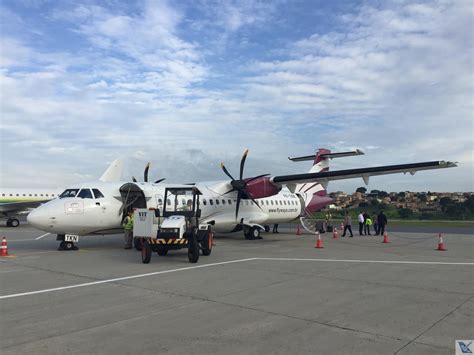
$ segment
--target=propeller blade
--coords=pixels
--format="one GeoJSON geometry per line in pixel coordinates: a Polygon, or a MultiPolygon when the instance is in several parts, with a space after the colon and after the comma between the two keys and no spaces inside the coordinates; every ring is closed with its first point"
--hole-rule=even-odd
{"type": "Polygon", "coordinates": [[[257,208],[258,206],[260,210],[261,209],[262,211],[262,209],[257,201],[252,198],[251,200],[257,205],[257,208]]]}
{"type": "Polygon", "coordinates": [[[241,193],[239,192],[237,196],[236,211],[236,219],[238,218],[238,214],[241,200],[241,193]]]}
{"type": "Polygon", "coordinates": [[[137,182],[137,179],[133,176],[132,175],[132,180],[133,182],[137,182]]]}
{"type": "Polygon", "coordinates": [[[271,174],[264,174],[251,178],[247,181],[246,182],[247,184],[254,180],[255,180],[262,177],[268,176],[271,174]]]}
{"type": "Polygon", "coordinates": [[[150,165],[150,162],[148,162],[145,168],[144,173],[144,182],[148,182],[148,173],[150,165]]]}
{"type": "Polygon", "coordinates": [[[223,195],[225,195],[231,192],[236,191],[235,188],[232,188],[232,189],[222,194],[223,195]]]}
{"type": "Polygon", "coordinates": [[[165,180],[167,178],[161,178],[163,179],[159,179],[154,182],[156,184],[157,184],[165,180]]]}
{"type": "Polygon", "coordinates": [[[243,174],[245,162],[246,159],[248,154],[248,149],[246,149],[243,154],[240,165],[240,178],[238,179],[242,180],[243,178],[243,174]]]}
{"type": "Polygon", "coordinates": [[[224,163],[221,163],[221,167],[225,174],[234,181],[235,180],[232,176],[228,171],[224,165],[224,163]]]}

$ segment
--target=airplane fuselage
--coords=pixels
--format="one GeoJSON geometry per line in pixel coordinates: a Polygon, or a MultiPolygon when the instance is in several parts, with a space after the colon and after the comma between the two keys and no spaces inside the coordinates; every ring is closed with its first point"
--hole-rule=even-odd
{"type": "MultiPolygon", "coordinates": [[[[85,198],[75,197],[67,197],[57,198],[41,206],[29,214],[28,221],[37,227],[48,232],[58,234],[76,234],[80,235],[116,233],[120,231],[123,217],[123,198],[119,188],[128,182],[95,182],[77,185],[72,189],[98,191],[104,196],[96,196],[95,191],[85,198]]],[[[219,182],[204,182],[193,185],[201,192],[200,200],[201,218],[203,223],[214,221],[214,231],[226,233],[238,230],[240,226],[250,221],[254,224],[265,225],[275,223],[282,223],[292,221],[300,216],[304,207],[302,200],[298,195],[286,189],[281,190],[278,194],[265,198],[257,199],[258,206],[250,200],[245,199],[241,201],[238,218],[235,215],[237,196],[235,192],[224,194],[219,193],[215,188],[219,186],[219,182]]],[[[142,190],[146,201],[146,208],[163,210],[165,188],[177,186],[172,184],[133,183],[142,190]]],[[[185,206],[186,200],[178,202],[185,206]]]]}

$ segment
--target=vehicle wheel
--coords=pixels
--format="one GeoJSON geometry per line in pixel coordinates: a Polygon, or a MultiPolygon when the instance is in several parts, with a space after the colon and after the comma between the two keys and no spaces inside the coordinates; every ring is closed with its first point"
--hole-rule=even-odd
{"type": "Polygon", "coordinates": [[[201,248],[203,256],[208,256],[210,255],[212,251],[213,235],[212,231],[208,231],[208,233],[206,237],[201,244],[202,248],[201,248]]]}
{"type": "Polygon", "coordinates": [[[11,227],[18,227],[20,225],[20,221],[18,219],[14,218],[12,218],[10,223],[11,225],[11,227]]]}
{"type": "Polygon", "coordinates": [[[196,263],[199,259],[199,246],[195,235],[193,234],[189,237],[188,242],[188,258],[190,263],[196,263]]]}
{"type": "Polygon", "coordinates": [[[134,238],[134,246],[137,251],[141,251],[142,249],[143,243],[143,239],[141,238],[134,238]]]}
{"type": "Polygon", "coordinates": [[[151,246],[148,241],[145,240],[142,245],[141,255],[142,257],[142,263],[146,264],[150,263],[152,253],[152,249],[151,246]]]}
{"type": "Polygon", "coordinates": [[[168,249],[164,246],[159,245],[157,248],[157,251],[158,255],[162,256],[166,256],[168,252],[168,249]]]}

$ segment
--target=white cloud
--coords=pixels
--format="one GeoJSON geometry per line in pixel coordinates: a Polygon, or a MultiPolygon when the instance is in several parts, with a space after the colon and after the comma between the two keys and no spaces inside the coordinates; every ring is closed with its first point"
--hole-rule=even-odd
{"type": "MultiPolygon", "coordinates": [[[[9,53],[3,57],[1,84],[2,184],[60,185],[73,182],[76,174],[100,176],[107,162],[121,156],[128,159],[127,175],[141,176],[146,161],[151,160],[153,175],[182,182],[223,178],[218,166],[221,159],[235,173],[243,148],[251,148],[247,170],[248,175],[262,173],[283,174],[309,170],[308,166],[289,164],[286,156],[309,153],[322,146],[340,150],[359,148],[367,150],[367,157],[333,161],[335,168],[342,168],[441,159],[459,160],[462,167],[448,171],[411,177],[374,178],[370,187],[387,189],[454,190],[472,188],[473,142],[472,109],[473,87],[472,54],[472,35],[468,34],[472,21],[472,10],[467,2],[408,4],[381,3],[380,8],[364,5],[355,12],[339,16],[339,23],[331,32],[311,34],[278,50],[278,59],[258,61],[248,54],[234,72],[217,73],[205,38],[191,42],[183,33],[183,21],[192,21],[183,9],[166,2],[147,2],[134,11],[118,6],[114,9],[89,4],[54,12],[54,21],[62,21],[86,44],[77,51],[63,48],[57,51],[40,47],[24,39],[6,37],[9,53]],[[19,164],[14,157],[20,157],[29,164],[19,164]],[[219,79],[225,88],[212,85],[219,79]],[[62,174],[52,174],[60,167],[62,174]]],[[[199,26],[223,29],[221,39],[228,40],[231,33],[238,37],[246,27],[258,31],[258,26],[272,26],[268,19],[286,14],[276,12],[276,7],[254,2],[227,2],[208,10],[220,23],[199,22],[199,26]]],[[[352,188],[361,182],[330,184],[331,189],[352,188]]]]}

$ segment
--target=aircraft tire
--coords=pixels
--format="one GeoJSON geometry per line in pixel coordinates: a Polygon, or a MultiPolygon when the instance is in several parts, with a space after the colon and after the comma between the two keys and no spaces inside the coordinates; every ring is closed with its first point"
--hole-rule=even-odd
{"type": "Polygon", "coordinates": [[[20,221],[18,219],[14,218],[10,220],[10,225],[11,227],[15,227],[15,228],[19,226],[20,225],[20,221]]]}
{"type": "Polygon", "coordinates": [[[74,247],[74,243],[72,242],[64,242],[64,250],[68,250],[68,251],[76,249],[74,247]]]}
{"type": "Polygon", "coordinates": [[[146,239],[143,243],[141,253],[142,259],[142,263],[146,264],[150,263],[151,258],[152,254],[152,250],[150,245],[146,239]]]}
{"type": "Polygon", "coordinates": [[[199,245],[197,241],[196,236],[193,234],[189,237],[188,242],[188,259],[190,263],[196,263],[199,259],[199,245]]]}
{"type": "Polygon", "coordinates": [[[260,233],[260,229],[257,227],[252,227],[250,231],[251,236],[252,238],[251,237],[252,241],[254,239],[261,239],[260,233]]]}
{"type": "Polygon", "coordinates": [[[57,250],[61,251],[64,250],[65,250],[65,242],[63,241],[61,241],[59,246],[57,250]]]}

